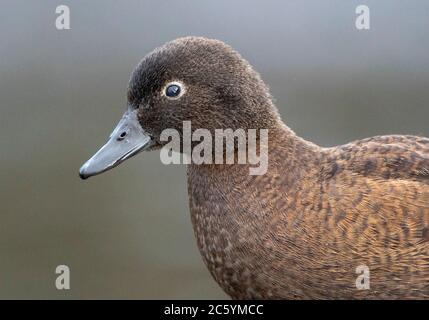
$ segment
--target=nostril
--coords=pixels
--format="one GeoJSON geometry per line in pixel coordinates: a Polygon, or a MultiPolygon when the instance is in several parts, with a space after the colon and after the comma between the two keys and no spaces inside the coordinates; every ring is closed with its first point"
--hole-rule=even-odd
{"type": "Polygon", "coordinates": [[[127,134],[127,133],[128,132],[125,131],[121,132],[118,138],[118,140],[123,140],[127,134]]]}

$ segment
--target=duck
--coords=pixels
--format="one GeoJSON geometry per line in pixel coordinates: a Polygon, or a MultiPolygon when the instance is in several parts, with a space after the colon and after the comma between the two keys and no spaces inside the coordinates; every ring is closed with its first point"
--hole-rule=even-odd
{"type": "MultiPolygon", "coordinates": [[[[193,130],[200,128],[212,133],[219,128],[268,130],[268,167],[263,175],[249,175],[250,163],[187,163],[187,183],[191,220],[202,259],[216,282],[233,299],[429,299],[429,138],[407,135],[376,136],[333,147],[323,147],[299,137],[282,120],[266,85],[250,63],[230,46],[218,40],[190,36],[170,41],[145,56],[133,70],[127,89],[127,109],[106,144],[79,169],[80,178],[85,179],[109,170],[138,153],[162,149],[168,143],[161,138],[164,130],[173,129],[183,136],[183,121],[191,121],[193,130]]],[[[183,152],[183,145],[179,145],[179,152],[183,152]]]]}

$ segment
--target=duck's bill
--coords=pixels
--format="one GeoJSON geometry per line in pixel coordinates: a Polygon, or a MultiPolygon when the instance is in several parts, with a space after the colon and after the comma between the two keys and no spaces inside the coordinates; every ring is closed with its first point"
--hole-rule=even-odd
{"type": "Polygon", "coordinates": [[[137,117],[137,110],[128,110],[124,115],[110,136],[108,142],[93,156],[80,168],[79,174],[82,179],[86,179],[90,177],[104,172],[115,167],[127,159],[149,147],[151,143],[151,138],[142,128],[137,117]]]}

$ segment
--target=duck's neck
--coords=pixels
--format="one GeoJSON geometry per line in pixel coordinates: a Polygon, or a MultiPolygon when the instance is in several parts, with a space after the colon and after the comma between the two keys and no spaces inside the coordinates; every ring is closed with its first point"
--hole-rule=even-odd
{"type": "MultiPolygon", "coordinates": [[[[232,296],[241,296],[234,290],[233,279],[224,278],[230,273],[236,274],[238,268],[248,267],[248,263],[254,266],[264,260],[264,242],[273,220],[277,218],[282,208],[286,208],[300,188],[300,183],[320,156],[320,148],[317,146],[298,137],[287,127],[280,122],[269,130],[268,157],[268,171],[263,175],[249,175],[249,164],[199,165],[192,164],[188,166],[188,188],[191,217],[199,248],[204,260],[212,274],[220,285],[232,296]]],[[[240,284],[245,280],[239,279],[240,284]]]]}
{"type": "MultiPolygon", "coordinates": [[[[262,158],[260,153],[265,150],[267,154],[268,167],[266,171],[262,171],[262,174],[253,174],[251,169],[260,164],[248,163],[242,164],[237,161],[239,151],[236,150],[234,164],[190,164],[188,167],[188,180],[190,191],[189,197],[194,197],[198,201],[207,201],[212,199],[210,192],[216,191],[216,194],[222,194],[227,195],[231,187],[237,190],[243,183],[249,188],[249,184],[253,184],[255,188],[267,189],[266,183],[269,178],[277,175],[282,176],[282,180],[286,179],[287,183],[287,189],[293,188],[296,181],[299,176],[306,172],[306,168],[314,165],[320,155],[322,148],[314,144],[299,137],[279,119],[273,122],[267,132],[266,140],[262,139],[259,131],[258,137],[254,146],[259,159],[262,158]]],[[[251,151],[248,143],[246,151],[249,161],[249,153],[255,153],[255,149],[251,151]]],[[[245,187],[241,191],[246,192],[245,187]]]]}

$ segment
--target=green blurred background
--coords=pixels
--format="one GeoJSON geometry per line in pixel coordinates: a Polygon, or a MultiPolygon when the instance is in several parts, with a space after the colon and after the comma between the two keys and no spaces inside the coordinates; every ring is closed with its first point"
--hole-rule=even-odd
{"type": "Polygon", "coordinates": [[[196,246],[187,205],[185,166],[164,166],[159,159],[159,152],[144,153],[112,171],[84,182],[77,177],[80,165],[102,145],[125,109],[125,91],[131,70],[144,55],[165,42],[180,36],[197,35],[221,39],[234,47],[253,64],[270,87],[285,122],[301,136],[327,147],[372,135],[398,133],[429,135],[429,2],[420,0],[404,1],[243,1],[200,1],[196,0],[138,1],[24,1],[0,0],[0,298],[199,298],[227,298],[205,268],[196,246]],[[66,263],[71,269],[71,291],[58,291],[55,287],[55,266],[66,263]],[[369,5],[371,12],[371,30],[359,32],[355,27],[355,7],[360,4],[369,5]],[[55,29],[55,8],[62,4],[69,5],[71,13],[71,30],[59,31],[55,29]]]}

